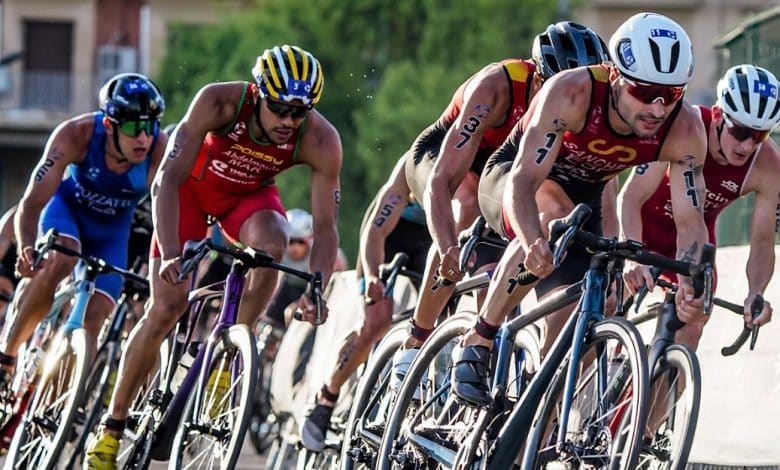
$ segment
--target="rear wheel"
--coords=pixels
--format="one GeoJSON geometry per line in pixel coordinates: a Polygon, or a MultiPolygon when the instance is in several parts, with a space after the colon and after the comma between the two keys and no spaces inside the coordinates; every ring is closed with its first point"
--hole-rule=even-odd
{"type": "Polygon", "coordinates": [[[88,375],[89,351],[87,336],[85,329],[77,329],[53,341],[53,347],[48,351],[42,376],[29,407],[14,435],[6,461],[13,463],[10,468],[19,469],[25,468],[49,470],[58,467],[60,454],[65,443],[73,437],[73,422],[82,399],[88,375]]]}
{"type": "Polygon", "coordinates": [[[251,416],[251,406],[255,390],[257,375],[257,355],[254,337],[246,325],[235,325],[223,331],[220,338],[214,345],[211,361],[204,370],[209,377],[204,389],[191,391],[177,431],[169,467],[173,469],[188,468],[231,469],[235,467],[251,416]]]}

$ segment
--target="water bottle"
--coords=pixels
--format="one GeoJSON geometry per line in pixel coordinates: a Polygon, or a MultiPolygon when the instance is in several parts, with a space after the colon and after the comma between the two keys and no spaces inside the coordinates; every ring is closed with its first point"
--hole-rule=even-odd
{"type": "Polygon", "coordinates": [[[171,392],[176,393],[187,374],[195,359],[200,349],[202,342],[191,342],[182,356],[178,364],[171,383],[171,392]]]}

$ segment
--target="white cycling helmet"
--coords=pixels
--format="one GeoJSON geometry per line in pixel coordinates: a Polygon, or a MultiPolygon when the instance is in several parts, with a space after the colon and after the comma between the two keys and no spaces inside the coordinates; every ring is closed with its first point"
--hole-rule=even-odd
{"type": "Polygon", "coordinates": [[[683,86],[687,84],[693,72],[694,64],[692,45],[689,36],[678,23],[662,15],[653,13],[640,13],[631,17],[618,28],[609,41],[609,52],[613,62],[621,74],[632,80],[653,84],[675,86],[683,86]]]}
{"type": "Polygon", "coordinates": [[[728,117],[742,125],[758,130],[772,130],[780,120],[780,102],[778,98],[780,91],[780,84],[775,76],[770,71],[754,65],[744,64],[729,68],[719,81],[717,87],[717,104],[728,117]]]}
{"type": "Polygon", "coordinates": [[[287,218],[289,226],[289,238],[310,238],[313,234],[313,219],[311,214],[304,210],[295,208],[287,211],[287,218]]]}

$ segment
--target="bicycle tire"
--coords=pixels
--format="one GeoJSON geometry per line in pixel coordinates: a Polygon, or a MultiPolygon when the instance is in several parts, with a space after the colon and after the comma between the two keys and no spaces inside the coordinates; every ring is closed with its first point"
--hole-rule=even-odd
{"type": "MultiPolygon", "coordinates": [[[[592,395],[587,394],[596,386],[601,374],[607,374],[609,370],[601,371],[595,370],[587,374],[578,373],[568,429],[572,429],[573,422],[576,445],[567,438],[566,447],[581,453],[593,448],[593,455],[560,455],[561,450],[555,447],[555,442],[542,442],[546,438],[557,437],[556,423],[552,414],[562,406],[560,399],[565,385],[570,355],[566,357],[557,371],[538,407],[525,447],[522,469],[546,468],[551,458],[559,457],[555,462],[577,459],[590,459],[595,468],[630,470],[635,468],[641,447],[642,437],[647,415],[648,377],[644,345],[635,327],[630,323],[620,318],[610,318],[596,323],[591,328],[583,346],[580,362],[588,360],[590,350],[603,341],[616,340],[631,367],[631,382],[624,385],[623,390],[630,390],[630,404],[626,404],[631,421],[617,420],[623,425],[614,430],[609,429],[611,409],[602,416],[592,417],[589,412],[576,414],[575,406],[579,401],[587,405],[588,400],[595,403],[592,395]],[[626,433],[622,440],[623,446],[609,445],[615,442],[614,433],[620,436],[626,433]],[[581,380],[596,377],[595,383],[591,388],[581,380]],[[607,463],[597,461],[609,456],[607,463]],[[583,423],[584,429],[575,426],[583,423]],[[579,424],[574,416],[579,417],[579,424]]],[[[496,450],[493,459],[498,452],[519,451],[523,443],[508,445],[496,450]]],[[[593,361],[594,369],[599,369],[599,363],[606,364],[605,360],[593,361]]],[[[506,461],[505,455],[500,461],[506,461]]]]}
{"type": "Polygon", "coordinates": [[[371,397],[377,392],[376,388],[382,381],[380,377],[386,372],[386,367],[390,362],[393,355],[402,345],[407,336],[405,324],[400,324],[393,327],[379,343],[369,359],[367,366],[359,380],[348,418],[347,424],[342,443],[341,470],[352,470],[356,468],[363,468],[367,469],[371,467],[375,458],[370,455],[370,450],[364,446],[369,445],[355,434],[358,421],[362,418],[371,397]],[[367,458],[370,462],[364,462],[367,458]]]}
{"type": "Polygon", "coordinates": [[[112,371],[115,375],[119,359],[114,360],[116,348],[113,344],[106,344],[98,352],[92,366],[86,383],[84,396],[78,412],[82,423],[76,422],[76,437],[69,447],[67,443],[63,451],[64,460],[68,462],[65,468],[80,468],[83,458],[83,451],[89,437],[96,431],[101,417],[106,408],[105,399],[110,392],[109,387],[109,382],[112,371]]]}
{"type": "MultiPolygon", "coordinates": [[[[376,462],[378,470],[391,470],[394,466],[394,462],[401,456],[405,443],[397,441],[408,410],[412,404],[415,392],[429,367],[436,356],[442,350],[455,338],[462,335],[473,326],[476,314],[472,312],[460,312],[450,317],[437,327],[435,331],[425,342],[410,366],[394,401],[391,410],[390,417],[384,430],[376,462]],[[402,444],[400,450],[398,444],[402,444]]],[[[418,462],[407,462],[413,466],[418,462]]],[[[427,464],[423,462],[423,467],[427,464]]]]}
{"type": "Polygon", "coordinates": [[[6,460],[6,468],[13,469],[31,468],[46,470],[52,470],[58,467],[60,453],[66,441],[70,436],[78,405],[82,401],[89,370],[90,354],[86,330],[80,328],[70,332],[53,343],[47,354],[57,354],[52,361],[46,360],[44,370],[30,405],[14,435],[6,460]]]}
{"type": "MultiPolygon", "coordinates": [[[[234,325],[224,330],[215,344],[211,363],[202,370],[209,375],[220,367],[220,357],[226,355],[229,350],[234,350],[240,357],[240,361],[234,358],[230,361],[233,365],[240,364],[243,371],[240,387],[235,387],[239,392],[239,396],[231,399],[239,411],[233,421],[225,429],[220,412],[217,417],[210,417],[214,400],[218,395],[215,388],[211,394],[208,389],[198,393],[190,393],[176,433],[169,469],[181,469],[188,454],[188,447],[202,435],[201,428],[211,425],[207,431],[214,433],[213,422],[223,427],[216,430],[222,432],[227,429],[228,441],[219,468],[223,470],[233,469],[236,465],[248,426],[251,419],[251,406],[254,395],[257,378],[257,355],[255,339],[249,328],[244,325],[234,325]],[[197,416],[199,412],[204,412],[206,417],[197,416]]],[[[232,394],[228,393],[220,402],[220,406],[232,394]]],[[[237,375],[233,371],[231,365],[231,377],[234,381],[237,375]]],[[[232,382],[228,392],[234,389],[235,382],[232,382]]]]}
{"type": "Polygon", "coordinates": [[[649,396],[650,403],[648,412],[651,420],[654,403],[672,411],[664,417],[660,423],[660,429],[663,433],[659,434],[657,429],[651,431],[656,435],[652,444],[643,446],[639,459],[639,468],[651,468],[681,470],[686,468],[696,429],[698,418],[701,395],[701,374],[699,362],[694,352],[686,346],[679,344],[673,344],[666,348],[663,355],[654,368],[652,383],[649,396]],[[683,399],[677,392],[681,389],[677,385],[671,386],[669,382],[663,383],[664,377],[675,379],[672,383],[677,383],[673,371],[684,378],[683,399]],[[668,388],[669,392],[665,397],[675,399],[673,403],[656,401],[657,395],[653,392],[658,387],[668,388]]]}

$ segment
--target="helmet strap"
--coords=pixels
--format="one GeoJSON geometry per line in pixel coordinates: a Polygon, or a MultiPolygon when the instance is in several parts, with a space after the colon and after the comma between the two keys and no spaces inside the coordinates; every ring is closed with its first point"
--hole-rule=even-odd
{"type": "Polygon", "coordinates": [[[270,138],[265,131],[261,121],[260,114],[260,103],[263,98],[257,95],[253,109],[253,113],[255,121],[260,130],[262,134],[262,138],[270,142],[270,138]]]}
{"type": "Polygon", "coordinates": [[[619,118],[631,129],[631,125],[625,118],[622,114],[617,106],[617,89],[611,84],[615,82],[611,82],[610,87],[611,90],[609,103],[611,108],[615,111],[619,118]]]}
{"type": "MultiPolygon", "coordinates": [[[[118,123],[111,121],[113,132],[113,140],[116,151],[119,153],[120,157],[112,157],[119,163],[124,163],[128,161],[128,158],[124,154],[121,149],[118,138],[119,129],[118,128],[118,123]]],[[[110,152],[106,152],[110,154],[110,152]]]]}

